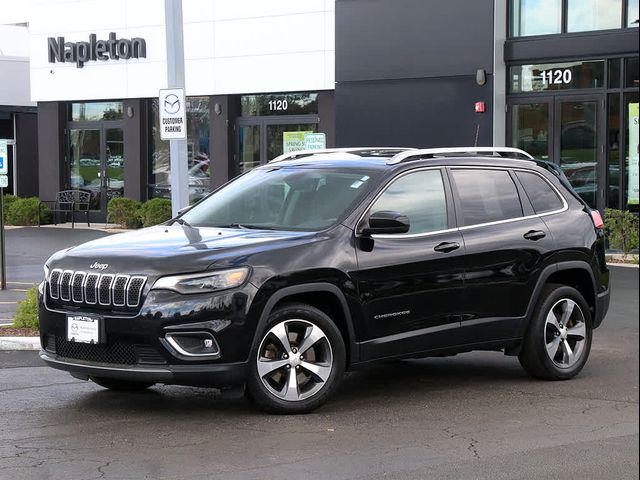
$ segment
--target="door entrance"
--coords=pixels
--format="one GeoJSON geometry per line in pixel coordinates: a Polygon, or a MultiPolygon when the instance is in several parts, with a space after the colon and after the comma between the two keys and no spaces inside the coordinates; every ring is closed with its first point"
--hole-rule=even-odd
{"type": "Polygon", "coordinates": [[[93,217],[97,221],[106,220],[107,204],[111,198],[124,196],[124,149],[122,121],[106,121],[104,122],[88,122],[84,124],[75,124],[68,130],[68,188],[86,191],[91,194],[90,207],[93,217]]]}
{"type": "Polygon", "coordinates": [[[238,175],[267,162],[282,154],[284,150],[283,141],[285,132],[318,132],[319,117],[315,115],[293,115],[285,116],[242,117],[238,119],[236,127],[236,146],[238,175]]]}
{"type": "Polygon", "coordinates": [[[564,95],[544,97],[520,97],[509,102],[510,119],[508,136],[511,144],[528,152],[538,159],[550,160],[559,165],[578,194],[593,208],[605,209],[606,174],[604,156],[606,137],[606,125],[603,95],[564,95]]]}

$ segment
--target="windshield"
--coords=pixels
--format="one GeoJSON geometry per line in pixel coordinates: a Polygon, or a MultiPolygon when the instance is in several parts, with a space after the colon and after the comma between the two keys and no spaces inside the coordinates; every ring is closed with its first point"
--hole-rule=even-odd
{"type": "Polygon", "coordinates": [[[367,191],[375,172],[359,170],[289,167],[276,167],[268,169],[256,169],[242,176],[189,210],[181,218],[192,226],[205,227],[259,228],[265,229],[315,231],[323,229],[335,223],[349,208],[355,201],[367,191]]]}

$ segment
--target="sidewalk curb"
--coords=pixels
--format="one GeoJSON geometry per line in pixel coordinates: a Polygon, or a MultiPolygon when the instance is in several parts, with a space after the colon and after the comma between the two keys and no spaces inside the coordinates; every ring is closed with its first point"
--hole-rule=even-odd
{"type": "Polygon", "coordinates": [[[607,263],[607,266],[610,267],[614,267],[633,268],[638,268],[640,267],[638,264],[620,263],[607,263]]]}
{"type": "Polygon", "coordinates": [[[41,349],[40,341],[40,337],[0,337],[0,351],[4,351],[27,350],[36,351],[41,349]]]}

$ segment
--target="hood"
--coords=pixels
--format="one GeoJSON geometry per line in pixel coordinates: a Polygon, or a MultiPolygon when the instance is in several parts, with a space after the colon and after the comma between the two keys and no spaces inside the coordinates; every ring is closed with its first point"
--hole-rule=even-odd
{"type": "Polygon", "coordinates": [[[311,241],[318,234],[307,232],[288,232],[260,230],[188,227],[175,224],[170,226],[159,226],[100,238],[54,254],[47,262],[50,269],[58,268],[80,271],[95,271],[101,273],[143,274],[152,276],[203,271],[210,268],[240,265],[246,265],[250,255],[255,252],[282,248],[311,241]]]}

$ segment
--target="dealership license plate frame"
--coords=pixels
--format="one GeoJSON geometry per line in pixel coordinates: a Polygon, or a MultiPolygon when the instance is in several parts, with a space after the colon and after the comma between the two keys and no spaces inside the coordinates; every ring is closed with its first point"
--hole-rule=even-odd
{"type": "Polygon", "coordinates": [[[104,336],[102,330],[103,318],[95,315],[77,314],[79,315],[67,314],[66,336],[67,340],[71,342],[85,344],[97,344],[102,343],[104,336]],[[72,327],[77,324],[77,328],[72,327]]]}

